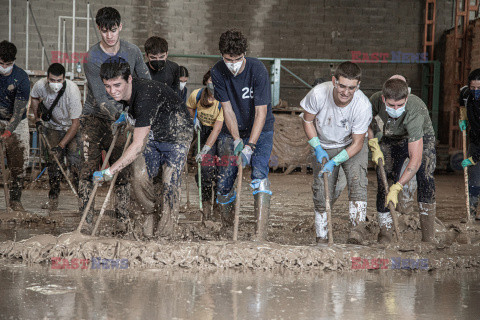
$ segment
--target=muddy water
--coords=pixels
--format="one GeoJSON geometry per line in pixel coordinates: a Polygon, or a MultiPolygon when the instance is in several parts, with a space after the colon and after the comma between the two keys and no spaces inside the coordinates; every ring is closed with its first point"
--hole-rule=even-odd
{"type": "Polygon", "coordinates": [[[53,270],[47,265],[35,265],[27,266],[2,260],[0,264],[0,311],[2,319],[166,319],[478,319],[479,311],[478,302],[480,298],[480,274],[471,272],[455,273],[429,273],[425,272],[405,273],[396,271],[344,273],[321,273],[296,275],[292,273],[276,274],[263,272],[247,273],[232,272],[196,273],[181,270],[169,271],[143,269],[107,270],[53,270]]]}

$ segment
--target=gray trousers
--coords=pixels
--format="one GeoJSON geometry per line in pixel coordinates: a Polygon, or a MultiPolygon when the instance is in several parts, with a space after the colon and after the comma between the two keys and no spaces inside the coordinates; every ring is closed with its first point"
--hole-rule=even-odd
{"type": "MultiPolygon", "coordinates": [[[[335,167],[332,173],[328,177],[329,196],[331,200],[332,205],[341,192],[335,191],[336,190],[340,168],[341,167],[344,171],[348,188],[348,196],[350,201],[367,201],[367,187],[368,183],[367,176],[368,150],[366,140],[360,152],[348,160],[338,166],[335,167]]],[[[314,179],[312,188],[313,194],[314,209],[318,212],[323,212],[326,210],[325,205],[325,193],[323,180],[323,176],[319,174],[323,165],[315,161],[313,163],[313,173],[314,179]]],[[[344,147],[325,150],[331,159],[343,150],[345,147],[344,147]]]]}

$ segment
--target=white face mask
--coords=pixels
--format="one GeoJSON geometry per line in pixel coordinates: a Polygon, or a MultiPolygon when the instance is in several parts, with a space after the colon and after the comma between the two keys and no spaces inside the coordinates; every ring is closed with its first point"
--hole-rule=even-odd
{"type": "Polygon", "coordinates": [[[56,93],[59,92],[63,85],[63,83],[49,83],[49,85],[50,89],[56,93]]]}
{"type": "Polygon", "coordinates": [[[4,75],[9,74],[12,70],[13,69],[13,65],[6,68],[2,68],[4,67],[0,66],[0,74],[4,75]]]}
{"type": "Polygon", "coordinates": [[[227,67],[232,73],[235,77],[237,75],[243,63],[243,58],[241,61],[233,63],[231,62],[225,62],[225,63],[227,67]]]}
{"type": "Polygon", "coordinates": [[[395,118],[399,118],[405,111],[406,107],[406,102],[405,100],[405,104],[401,107],[397,109],[390,107],[385,103],[386,109],[387,114],[391,117],[397,119],[395,118]]]}
{"type": "Polygon", "coordinates": [[[188,82],[180,82],[180,90],[183,90],[185,87],[187,83],[188,82]]]}

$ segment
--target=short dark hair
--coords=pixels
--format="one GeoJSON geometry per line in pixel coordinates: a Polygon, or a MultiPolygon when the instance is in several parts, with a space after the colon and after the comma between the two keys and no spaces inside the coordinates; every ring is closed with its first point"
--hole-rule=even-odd
{"type": "Polygon", "coordinates": [[[179,66],[179,77],[187,77],[187,78],[189,77],[189,73],[186,67],[182,66],[179,66]]]}
{"type": "Polygon", "coordinates": [[[337,67],[335,71],[334,76],[338,81],[340,77],[343,77],[352,80],[356,80],[361,81],[362,72],[359,66],[356,64],[352,62],[348,61],[342,63],[337,67]]]}
{"type": "Polygon", "coordinates": [[[17,49],[15,45],[9,41],[3,40],[0,44],[0,57],[3,61],[4,62],[11,62],[16,60],[16,57],[17,49]]]}
{"type": "Polygon", "coordinates": [[[154,54],[154,55],[162,53],[168,52],[168,43],[164,38],[156,36],[152,36],[146,40],[145,45],[144,44],[146,54],[154,54]]]}
{"type": "Polygon", "coordinates": [[[222,55],[224,54],[228,54],[233,56],[237,56],[243,54],[247,51],[247,47],[248,47],[246,38],[240,30],[236,29],[230,29],[223,33],[220,37],[219,45],[219,49],[222,55]]]}
{"type": "Polygon", "coordinates": [[[478,69],[474,69],[476,70],[471,71],[468,77],[468,86],[470,86],[471,81],[480,80],[480,68],[478,69]]]}
{"type": "Polygon", "coordinates": [[[131,74],[130,67],[127,61],[120,57],[110,57],[101,65],[100,70],[100,78],[103,80],[108,80],[116,78],[120,76],[126,81],[128,81],[128,79],[131,74]]]}
{"type": "Polygon", "coordinates": [[[47,76],[50,74],[56,76],[65,76],[65,69],[63,65],[59,63],[54,63],[50,65],[47,70],[47,76]]]}
{"type": "Polygon", "coordinates": [[[104,7],[100,9],[97,12],[95,20],[98,27],[102,29],[110,30],[121,25],[121,18],[120,14],[118,10],[112,7],[104,7]]]}
{"type": "Polygon", "coordinates": [[[394,101],[398,101],[400,100],[408,97],[408,86],[406,82],[400,79],[388,79],[384,84],[382,89],[382,93],[385,99],[393,99],[394,101]]]}

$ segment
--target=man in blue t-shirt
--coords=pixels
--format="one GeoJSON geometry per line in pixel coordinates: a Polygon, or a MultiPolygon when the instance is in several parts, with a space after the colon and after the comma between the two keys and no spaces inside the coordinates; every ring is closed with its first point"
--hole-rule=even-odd
{"type": "Polygon", "coordinates": [[[0,138],[5,145],[7,161],[11,174],[9,183],[10,199],[10,208],[15,211],[24,211],[21,201],[22,187],[29,154],[29,134],[28,121],[26,117],[26,113],[30,92],[30,84],[28,76],[25,71],[15,65],[17,49],[13,43],[3,40],[0,45],[0,138]]]}
{"type": "MultiPolygon", "coordinates": [[[[268,177],[269,168],[268,164],[273,144],[274,118],[272,112],[269,74],[262,62],[255,58],[245,57],[247,46],[247,38],[238,30],[232,29],[223,33],[220,38],[219,47],[223,60],[216,63],[211,71],[215,98],[220,101],[224,112],[225,124],[219,136],[219,152],[220,159],[224,159],[233,153],[236,156],[241,156],[242,166],[251,165],[252,169],[251,175],[254,200],[254,209],[257,222],[255,236],[255,240],[260,241],[266,240],[271,193],[268,177]]],[[[232,213],[236,196],[233,186],[238,170],[235,164],[228,163],[228,166],[218,166],[217,199],[224,223],[232,225],[233,220],[232,213]]]]}

